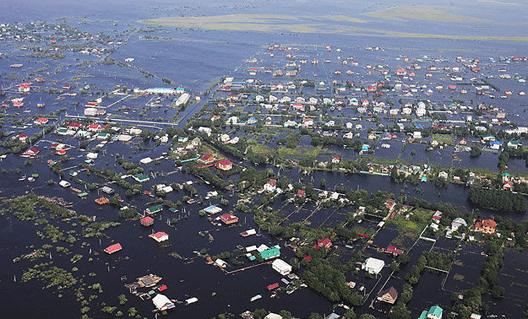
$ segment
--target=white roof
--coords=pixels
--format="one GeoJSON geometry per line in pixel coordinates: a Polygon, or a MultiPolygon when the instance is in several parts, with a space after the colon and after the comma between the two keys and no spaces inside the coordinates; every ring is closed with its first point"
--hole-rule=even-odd
{"type": "Polygon", "coordinates": [[[247,252],[251,252],[252,251],[257,250],[257,247],[254,245],[250,246],[249,246],[245,248],[247,252]]]}
{"type": "Polygon", "coordinates": [[[263,318],[265,319],[282,319],[282,316],[279,315],[274,313],[270,313],[263,318]]]}
{"type": "Polygon", "coordinates": [[[249,235],[254,235],[256,234],[256,230],[254,229],[250,229],[245,232],[249,235]]]}
{"type": "Polygon", "coordinates": [[[385,263],[384,261],[376,258],[371,257],[365,260],[365,270],[369,272],[370,273],[376,274],[380,272],[381,272],[382,268],[384,267],[385,263]]]}
{"type": "Polygon", "coordinates": [[[291,265],[281,259],[275,259],[272,264],[272,267],[279,268],[279,269],[288,270],[288,268],[291,272],[292,267],[291,265]]]}
{"type": "Polygon", "coordinates": [[[89,153],[85,156],[89,159],[97,159],[98,155],[97,153],[91,152],[89,153]]]}
{"type": "Polygon", "coordinates": [[[141,164],[147,164],[152,162],[153,161],[150,157],[147,157],[142,159],[139,161],[141,164]]]}
{"type": "Polygon", "coordinates": [[[452,221],[452,225],[455,224],[457,224],[467,226],[467,224],[465,220],[459,217],[457,218],[456,218],[452,221]]]}
{"type": "Polygon", "coordinates": [[[152,300],[152,301],[157,309],[161,309],[162,308],[168,304],[172,304],[172,301],[164,295],[161,294],[157,294],[152,300]]]}
{"type": "Polygon", "coordinates": [[[61,180],[59,183],[60,186],[65,187],[69,187],[70,185],[70,183],[69,182],[65,180],[61,180]]]}

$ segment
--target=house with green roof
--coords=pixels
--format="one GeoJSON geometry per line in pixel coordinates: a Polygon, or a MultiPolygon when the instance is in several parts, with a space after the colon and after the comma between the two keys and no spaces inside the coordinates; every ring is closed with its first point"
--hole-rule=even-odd
{"type": "Polygon", "coordinates": [[[422,312],[418,319],[441,319],[442,317],[443,310],[440,306],[436,305],[434,305],[428,310],[426,310],[422,311],[422,312]]]}
{"type": "Polygon", "coordinates": [[[139,174],[135,174],[137,175],[132,176],[135,181],[136,179],[136,181],[141,183],[142,182],[148,181],[150,179],[149,175],[148,175],[141,173],[139,174]]]}
{"type": "Polygon", "coordinates": [[[271,248],[264,250],[260,252],[261,256],[264,260],[267,260],[281,256],[280,255],[280,249],[276,247],[271,247],[271,248]]]}
{"type": "Polygon", "coordinates": [[[163,210],[163,205],[161,204],[157,205],[156,205],[146,208],[145,211],[146,214],[150,215],[154,214],[163,210]]]}

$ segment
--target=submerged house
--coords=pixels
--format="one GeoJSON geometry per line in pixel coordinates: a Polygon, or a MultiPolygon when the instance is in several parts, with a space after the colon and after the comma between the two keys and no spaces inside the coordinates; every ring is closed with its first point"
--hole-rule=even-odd
{"type": "Polygon", "coordinates": [[[280,256],[280,249],[276,247],[273,247],[269,248],[260,252],[261,257],[265,260],[267,260],[275,258],[280,256]]]}
{"type": "Polygon", "coordinates": [[[368,257],[362,267],[364,270],[373,275],[375,275],[379,274],[385,265],[385,262],[382,260],[371,257],[369,259],[368,257]]]}
{"type": "Polygon", "coordinates": [[[161,242],[165,241],[169,239],[169,237],[167,233],[163,232],[159,231],[161,232],[157,232],[150,235],[148,236],[151,238],[158,242],[158,243],[161,242]]]}
{"type": "Polygon", "coordinates": [[[478,232],[491,235],[495,234],[497,224],[494,220],[490,219],[485,219],[487,220],[478,221],[475,225],[475,231],[478,232]]]}
{"type": "Polygon", "coordinates": [[[151,215],[159,212],[163,210],[163,205],[161,204],[157,205],[156,205],[146,208],[145,211],[146,214],[151,215]]]}
{"type": "Polygon", "coordinates": [[[226,213],[222,215],[221,214],[220,218],[223,223],[227,225],[229,225],[238,222],[238,218],[234,215],[229,213],[226,213]]]}
{"type": "Polygon", "coordinates": [[[437,305],[433,305],[429,310],[424,310],[419,317],[419,319],[442,319],[443,309],[437,305]]]}
{"type": "Polygon", "coordinates": [[[152,300],[152,301],[156,308],[160,311],[164,311],[170,309],[175,308],[175,304],[167,297],[166,296],[161,294],[157,294],[152,300]]]}
{"type": "Polygon", "coordinates": [[[108,254],[112,254],[121,250],[122,250],[122,245],[121,247],[120,243],[116,243],[116,244],[111,245],[104,249],[104,252],[108,254]]]}
{"type": "Polygon", "coordinates": [[[381,291],[377,296],[377,300],[391,304],[395,304],[396,301],[398,297],[398,293],[396,289],[392,286],[391,287],[381,291]]]}
{"type": "Polygon", "coordinates": [[[143,226],[150,226],[154,224],[154,219],[148,216],[145,217],[140,219],[140,224],[143,226]]]}

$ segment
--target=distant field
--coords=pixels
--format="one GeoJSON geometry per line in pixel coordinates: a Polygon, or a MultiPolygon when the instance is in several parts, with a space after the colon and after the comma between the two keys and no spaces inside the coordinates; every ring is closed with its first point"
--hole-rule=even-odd
{"type": "MultiPolygon", "coordinates": [[[[229,15],[190,17],[170,17],[139,21],[140,23],[154,25],[181,28],[195,28],[207,30],[269,32],[289,32],[309,34],[337,34],[353,36],[376,37],[388,37],[435,39],[470,40],[495,41],[505,41],[528,42],[528,37],[492,36],[473,36],[449,34],[423,34],[411,32],[395,31],[399,28],[379,29],[358,27],[359,23],[373,25],[372,22],[342,15],[335,15],[316,17],[296,17],[288,15],[233,14],[229,15]]],[[[487,20],[450,14],[435,7],[399,7],[397,8],[368,13],[363,15],[375,18],[402,21],[406,19],[416,19],[425,20],[442,23],[460,23],[464,22],[489,23],[487,20]]]]}
{"type": "Polygon", "coordinates": [[[479,23],[492,22],[488,20],[458,15],[454,15],[447,12],[436,7],[424,6],[404,6],[362,14],[365,16],[376,18],[386,19],[398,21],[403,21],[407,19],[414,19],[441,22],[456,22],[461,23],[470,22],[479,23]]]}
{"type": "Polygon", "coordinates": [[[341,15],[331,15],[322,17],[330,20],[341,21],[359,23],[367,23],[368,21],[355,18],[347,16],[341,15]]]}
{"type": "Polygon", "coordinates": [[[312,24],[304,23],[294,16],[282,15],[235,14],[234,14],[232,15],[206,16],[198,17],[171,17],[148,20],[141,20],[140,23],[185,28],[198,28],[212,30],[247,31],[255,31],[270,32],[287,30],[287,31],[303,33],[315,33],[317,24],[312,24]],[[298,21],[301,23],[296,23],[298,21]]]}

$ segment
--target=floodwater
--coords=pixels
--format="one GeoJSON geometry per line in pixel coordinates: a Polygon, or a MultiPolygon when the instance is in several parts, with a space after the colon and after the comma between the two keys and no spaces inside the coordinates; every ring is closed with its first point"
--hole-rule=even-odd
{"type": "MultiPolygon", "coordinates": [[[[106,231],[109,238],[84,240],[90,245],[82,248],[77,244],[69,249],[76,253],[84,254],[84,258],[77,264],[86,284],[103,283],[104,290],[89,313],[92,318],[105,318],[98,308],[103,301],[110,305],[118,305],[116,295],[125,294],[129,300],[122,311],[135,306],[143,316],[151,318],[152,304],[129,294],[123,284],[150,272],[160,275],[168,288],[167,295],[178,300],[197,297],[200,302],[187,306],[179,306],[167,317],[174,318],[209,318],[224,312],[240,313],[248,309],[263,308],[277,312],[284,308],[298,317],[306,317],[312,312],[331,313],[332,303],[305,287],[290,295],[279,293],[280,298],[271,298],[265,286],[280,281],[280,276],[267,265],[227,276],[217,268],[207,264],[192,251],[207,248],[210,255],[234,250],[237,245],[247,246],[260,244],[275,245],[280,242],[264,234],[257,237],[241,238],[237,233],[256,226],[250,215],[239,214],[241,226],[229,228],[213,226],[204,218],[198,216],[198,210],[210,204],[219,204],[219,200],[207,200],[202,204],[184,204],[176,215],[166,210],[156,217],[154,230],[170,233],[169,246],[159,245],[147,238],[152,229],[119,220],[116,209],[107,205],[102,209],[93,202],[99,196],[94,191],[84,200],[56,185],[47,186],[43,181],[59,179],[42,161],[23,167],[20,157],[8,156],[0,164],[7,172],[1,173],[0,188],[3,196],[16,196],[32,192],[41,195],[62,197],[73,204],[72,210],[107,221],[122,221],[122,226],[106,231]],[[98,251],[116,241],[124,246],[123,251],[111,256],[101,254],[89,262],[89,250],[98,251]],[[22,174],[40,173],[39,183],[17,180],[22,174]],[[183,207],[189,215],[172,228],[164,222],[169,218],[183,216],[183,207]],[[204,230],[211,230],[214,241],[198,234],[204,230]],[[253,302],[249,301],[255,294],[263,294],[263,299],[253,302]],[[183,260],[170,256],[175,252],[187,259],[183,260]],[[95,277],[85,276],[90,271],[97,273],[95,277]],[[21,168],[21,173],[15,173],[14,168],[21,168]]],[[[106,90],[117,85],[141,88],[160,85],[160,78],[165,77],[199,95],[224,76],[243,73],[243,60],[256,54],[270,43],[293,43],[320,46],[314,50],[324,58],[322,46],[328,44],[350,49],[357,60],[374,65],[404,55],[414,56],[433,55],[453,56],[464,54],[486,59],[490,56],[524,54],[527,46],[522,42],[507,42],[507,48],[498,48],[494,41],[475,41],[398,38],[387,36],[368,37],[324,34],[266,33],[162,29],[152,34],[159,38],[145,39],[146,31],[132,37],[110,56],[118,62],[133,56],[135,69],[99,66],[92,55],[80,59],[92,62],[87,71],[94,76],[81,79],[78,84],[90,84],[93,88],[89,94],[97,97],[97,87],[106,90]],[[136,68],[152,71],[158,77],[153,79],[137,76],[136,68]],[[389,48],[383,52],[368,52],[362,49],[369,44],[389,48]]],[[[109,1],[104,3],[53,1],[19,1],[7,0],[0,15],[0,22],[25,22],[69,16],[78,16],[89,21],[75,20],[78,27],[94,33],[104,30],[119,32],[130,27],[141,28],[137,20],[163,16],[241,13],[261,13],[269,11],[277,3],[264,4],[255,2],[248,6],[208,2],[192,7],[193,2],[173,4],[170,0],[124,6],[125,1],[109,1]]],[[[1,303],[4,318],[29,317],[53,318],[78,316],[79,308],[71,292],[64,292],[61,299],[53,289],[42,289],[35,282],[21,283],[21,269],[33,265],[26,260],[14,265],[11,259],[34,250],[29,245],[42,242],[35,234],[36,226],[5,215],[0,220],[0,250],[3,256],[0,260],[2,293],[1,303]]],[[[385,177],[316,171],[308,178],[317,187],[323,178],[335,185],[345,185],[348,190],[366,189],[370,192],[381,190],[398,195],[402,190],[408,195],[428,200],[449,202],[463,210],[474,209],[467,202],[467,188],[451,184],[446,189],[437,189],[430,182],[417,185],[420,190],[389,182],[385,177]]],[[[0,69],[4,75],[11,75],[10,63],[24,63],[27,74],[45,67],[51,72],[60,66],[67,68],[49,76],[45,88],[51,88],[53,81],[62,84],[85,70],[74,55],[67,55],[64,60],[39,62],[20,53],[13,45],[0,43],[0,51],[14,54],[11,59],[0,59],[0,69]]],[[[434,165],[484,168],[496,171],[497,154],[485,152],[476,160],[465,153],[456,153],[460,161],[452,161],[452,147],[442,151],[425,151],[425,146],[410,144],[401,155],[403,161],[412,164],[430,163],[434,165]]],[[[424,298],[413,298],[409,306],[414,315],[432,304],[449,305],[450,294],[442,290],[443,275],[425,272],[413,294],[424,298]]],[[[98,169],[109,167],[119,172],[114,155],[118,153],[134,162],[148,156],[154,158],[167,151],[167,147],[139,149],[133,144],[112,143],[105,146],[106,155],[94,164],[98,169]]],[[[86,100],[83,96],[70,97],[58,102],[53,95],[39,93],[28,96],[25,108],[39,114],[36,103],[42,101],[46,103],[45,113],[66,107],[70,115],[80,115],[84,107],[74,104],[86,100]]],[[[344,220],[347,210],[327,209],[316,213],[309,220],[313,227],[331,227],[344,220]]],[[[515,122],[527,122],[526,102],[516,95],[507,100],[494,100],[494,104],[517,116],[515,122]]],[[[309,10],[320,10],[322,5],[297,1],[271,10],[277,11],[287,8],[291,15],[307,14],[309,10]]],[[[393,159],[399,155],[403,145],[400,138],[390,142],[391,149],[377,149],[375,155],[383,159],[393,159]]],[[[128,117],[139,120],[141,110],[148,98],[125,100],[122,104],[133,107],[128,117]]],[[[169,161],[161,161],[159,165],[153,163],[145,166],[146,171],[170,172],[177,168],[169,161]]],[[[194,176],[181,172],[166,178],[167,183],[197,181],[194,176]]],[[[305,220],[313,208],[308,205],[288,220],[286,224],[305,220]]],[[[421,252],[430,248],[430,243],[419,243],[413,249],[410,265],[417,260],[421,252]]],[[[83,154],[78,148],[68,152],[72,158],[67,164],[74,167],[85,160],[75,156],[83,154]]],[[[526,173],[523,160],[510,160],[512,173],[526,173]]],[[[69,256],[53,256],[53,263],[60,267],[70,268],[69,256]]],[[[133,206],[144,207],[151,198],[143,196],[127,199],[133,206]]],[[[358,158],[354,151],[335,147],[329,149],[349,158],[358,158]]],[[[509,285],[507,274],[517,271],[513,265],[505,268],[500,284],[509,285]]],[[[347,5],[339,3],[331,6],[328,14],[340,14],[347,5]]],[[[183,191],[169,194],[164,198],[176,202],[186,195],[183,191]]],[[[88,182],[102,182],[96,176],[82,173],[78,177],[88,182]]],[[[390,232],[377,240],[379,245],[387,245],[394,234],[390,232]]],[[[172,109],[164,113],[154,113],[157,118],[168,118],[178,115],[172,109]]],[[[212,189],[208,185],[193,184],[201,195],[212,189]]],[[[283,259],[288,262],[295,254],[282,246],[283,259]]],[[[505,218],[526,220],[527,214],[504,214],[505,218]]],[[[299,178],[299,171],[280,172],[295,181],[299,178]]],[[[523,85],[511,80],[508,84],[515,91],[525,89],[523,85]]],[[[478,36],[482,30],[468,25],[464,30],[478,36]]],[[[0,78],[3,87],[17,82],[5,76],[0,78]]],[[[346,109],[334,115],[357,116],[356,112],[346,109]]],[[[143,183],[143,190],[150,190],[159,180],[143,183]]],[[[63,142],[78,146],[78,139],[63,137],[63,142]]],[[[520,286],[508,293],[515,298],[523,293],[520,286]]],[[[302,76],[312,75],[316,69],[307,65],[302,76]]],[[[297,207],[289,205],[280,214],[285,216],[297,207]]],[[[391,3],[382,1],[374,9],[388,8],[391,3]]],[[[432,33],[434,25],[429,22],[422,26],[432,33]]],[[[496,305],[493,310],[508,306],[504,301],[496,305]]],[[[488,217],[492,212],[480,210],[482,217],[488,217]]],[[[117,187],[115,191],[125,198],[124,190],[117,187]]],[[[400,272],[401,277],[411,268],[405,266],[400,272]]],[[[359,10],[370,11],[366,4],[361,4],[359,10]]],[[[508,258],[517,259],[515,252],[508,252],[508,258]]],[[[457,284],[449,278],[446,285],[450,287],[457,284]]],[[[41,142],[39,147],[52,147],[49,143],[41,142]]],[[[199,105],[190,110],[190,116],[199,109],[199,105]]],[[[229,197],[231,208],[237,197],[229,197]]],[[[375,282],[365,281],[371,290],[375,282]]],[[[441,99],[439,92],[429,98],[441,99]]],[[[393,283],[398,288],[403,284],[400,280],[393,283]]],[[[455,94],[445,99],[463,98],[455,94]]],[[[274,204],[275,210],[281,206],[278,200],[274,204]]],[[[387,22],[379,24],[380,28],[391,24],[387,22]]],[[[493,30],[492,34],[501,34],[502,30],[493,30]]],[[[461,254],[461,259],[472,257],[461,254]]]]}

